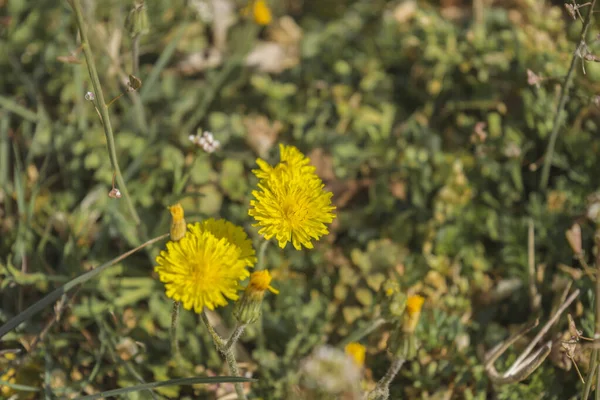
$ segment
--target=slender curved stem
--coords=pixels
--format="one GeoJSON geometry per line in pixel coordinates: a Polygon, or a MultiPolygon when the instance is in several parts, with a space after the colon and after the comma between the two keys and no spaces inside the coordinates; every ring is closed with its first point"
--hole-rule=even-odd
{"type": "Polygon", "coordinates": [[[108,107],[105,102],[97,70],[92,52],[87,35],[86,26],[82,12],[80,0],[72,0],[71,3],[75,13],[77,23],[81,37],[81,46],[85,56],[89,74],[94,89],[94,93],[96,97],[96,106],[100,114],[107,141],[110,161],[113,169],[116,175],[120,190],[125,198],[128,208],[137,226],[141,221],[134,207],[118,164],[115,146],[114,136],[108,111],[108,107]]]}
{"type": "Polygon", "coordinates": [[[585,38],[592,21],[592,15],[596,1],[597,0],[593,0],[590,6],[584,22],[580,36],[580,41],[573,53],[570,66],[567,74],[562,85],[561,91],[557,108],[554,117],[552,130],[544,159],[540,186],[542,190],[546,190],[548,183],[550,170],[555,144],[562,121],[561,117],[566,104],[568,91],[574,77],[575,64],[578,58],[581,58],[581,51],[585,46],[585,38]]]}
{"type": "Polygon", "coordinates": [[[389,386],[392,381],[406,360],[402,358],[398,358],[393,360],[388,370],[384,376],[377,384],[375,388],[368,396],[368,400],[387,400],[389,397],[389,386]]]}
{"type": "Polygon", "coordinates": [[[171,340],[171,349],[176,357],[174,358],[179,358],[180,354],[179,346],[177,338],[177,330],[180,307],[181,302],[175,301],[173,303],[172,313],[171,328],[170,332],[171,340]]]}
{"type": "Polygon", "coordinates": [[[222,350],[227,351],[235,345],[235,344],[239,339],[245,330],[246,324],[238,324],[231,335],[229,339],[222,350]]]}
{"type": "Polygon", "coordinates": [[[257,264],[255,270],[260,271],[258,270],[263,270],[265,266],[265,260],[266,250],[268,246],[269,242],[269,240],[263,240],[259,248],[258,259],[257,264]]]}
{"type": "MultiPolygon", "coordinates": [[[[207,317],[206,313],[203,310],[200,314],[203,322],[207,328],[219,352],[224,353],[231,375],[238,377],[240,376],[234,352],[233,345],[243,332],[245,325],[238,325],[227,342],[225,342],[221,336],[215,331],[207,317]]],[[[243,383],[237,382],[234,385],[239,400],[247,400],[242,384],[243,383]]]]}

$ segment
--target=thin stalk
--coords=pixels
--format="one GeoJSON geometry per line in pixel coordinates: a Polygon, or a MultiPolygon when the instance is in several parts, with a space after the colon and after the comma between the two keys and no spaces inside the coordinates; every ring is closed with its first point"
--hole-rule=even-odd
{"type": "Polygon", "coordinates": [[[597,361],[598,351],[596,348],[592,352],[590,360],[590,367],[587,375],[585,381],[585,383],[582,394],[582,400],[587,400],[589,396],[591,389],[593,378],[595,374],[598,363],[597,361]]]}
{"type": "Polygon", "coordinates": [[[81,7],[80,0],[72,0],[71,3],[75,13],[77,23],[81,37],[81,46],[83,50],[86,62],[96,98],[96,104],[101,116],[103,128],[104,128],[111,164],[116,176],[119,188],[126,200],[127,205],[134,220],[137,226],[141,221],[134,207],[119,167],[116,153],[114,137],[107,106],[104,97],[93,55],[89,42],[87,34],[86,27],[81,7]]]}
{"type": "MultiPolygon", "coordinates": [[[[238,368],[233,349],[229,348],[225,353],[226,361],[228,365],[231,375],[235,377],[240,377],[239,369],[238,368]]],[[[248,400],[244,392],[243,385],[239,382],[235,382],[234,385],[238,398],[238,400],[248,400]]]]}
{"type": "Polygon", "coordinates": [[[266,250],[268,246],[269,242],[269,240],[263,240],[259,248],[258,259],[257,264],[255,270],[259,271],[264,269],[265,261],[266,250]]]}
{"type": "MultiPolygon", "coordinates": [[[[595,327],[594,340],[597,341],[600,339],[600,231],[596,231],[595,238],[597,252],[595,262],[595,266],[598,272],[596,278],[596,287],[595,294],[596,306],[595,327]]],[[[596,373],[597,384],[596,385],[596,399],[600,399],[600,367],[597,366],[596,373]]],[[[598,351],[597,356],[596,365],[600,364],[600,351],[598,351]]]]}
{"type": "MultiPolygon", "coordinates": [[[[203,322],[207,328],[219,352],[224,353],[231,375],[236,377],[240,377],[240,375],[235,356],[233,347],[232,346],[243,332],[245,325],[241,325],[237,326],[227,343],[223,339],[213,328],[205,312],[203,310],[200,314],[203,322]]],[[[244,392],[242,384],[239,382],[234,383],[234,384],[238,399],[239,400],[248,400],[244,392]]]]}
{"type": "Polygon", "coordinates": [[[132,42],[132,74],[135,76],[139,76],[139,47],[140,35],[138,34],[133,37],[132,42]]]}
{"type": "Polygon", "coordinates": [[[597,0],[593,0],[590,6],[584,22],[580,36],[580,41],[573,53],[569,69],[567,74],[563,82],[558,104],[553,121],[553,128],[544,158],[540,186],[542,190],[546,189],[548,184],[550,169],[555,145],[561,123],[562,113],[565,107],[568,95],[567,94],[573,80],[576,61],[580,57],[581,51],[585,45],[585,38],[592,21],[592,16],[596,1],[597,0]]]}
{"type": "Polygon", "coordinates": [[[393,360],[388,370],[384,376],[377,384],[374,390],[370,392],[368,396],[368,400],[383,400],[388,399],[389,395],[389,386],[392,381],[397,374],[404,363],[405,359],[399,358],[393,360]]]}
{"type": "Polygon", "coordinates": [[[235,344],[239,339],[245,330],[246,324],[238,324],[231,335],[229,339],[222,350],[227,351],[235,345],[235,344]]]}
{"type": "Polygon", "coordinates": [[[38,114],[18,104],[11,99],[0,95],[0,107],[1,107],[31,122],[38,122],[39,118],[38,114]]]}
{"type": "Polygon", "coordinates": [[[181,302],[175,301],[173,303],[172,314],[170,334],[171,338],[171,348],[176,358],[180,358],[180,353],[179,346],[177,338],[177,329],[180,307],[181,302]]]}
{"type": "Polygon", "coordinates": [[[384,324],[386,322],[384,318],[379,317],[366,324],[349,335],[338,345],[342,348],[346,345],[351,342],[357,342],[364,338],[384,324]]]}
{"type": "Polygon", "coordinates": [[[203,322],[207,328],[216,346],[219,351],[222,349],[225,344],[225,342],[223,338],[216,332],[208,319],[207,315],[203,310],[200,314],[201,318],[203,322]]]}

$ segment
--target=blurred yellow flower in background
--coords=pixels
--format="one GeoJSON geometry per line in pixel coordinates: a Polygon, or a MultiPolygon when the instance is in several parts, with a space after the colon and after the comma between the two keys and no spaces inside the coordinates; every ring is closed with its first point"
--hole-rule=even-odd
{"type": "Polygon", "coordinates": [[[329,233],[326,225],[332,222],[335,217],[333,211],[335,207],[331,205],[332,192],[324,190],[324,185],[320,178],[314,173],[314,167],[307,164],[311,161],[294,147],[281,145],[281,161],[276,167],[271,167],[263,160],[257,160],[261,170],[253,171],[259,179],[258,189],[251,192],[255,199],[250,202],[249,215],[253,217],[257,222],[254,226],[260,227],[259,233],[269,240],[274,236],[277,240],[279,245],[282,249],[290,241],[298,251],[304,246],[309,249],[313,248],[312,239],[317,239],[329,233]]]}
{"type": "Polygon", "coordinates": [[[253,256],[247,249],[251,244],[249,239],[241,237],[236,229],[231,229],[228,224],[213,220],[208,220],[203,222],[188,226],[188,231],[181,240],[175,242],[171,241],[166,244],[167,251],[162,251],[156,259],[158,264],[155,268],[161,282],[165,283],[166,295],[173,300],[181,302],[184,308],[199,313],[206,307],[212,310],[216,307],[227,305],[227,300],[238,300],[239,283],[250,275],[246,268],[253,256]],[[232,233],[231,240],[226,236],[232,233]]]}
{"type": "Polygon", "coordinates": [[[346,353],[351,357],[358,366],[362,367],[364,364],[366,352],[366,347],[361,344],[357,342],[351,342],[346,345],[344,349],[346,353]]]}

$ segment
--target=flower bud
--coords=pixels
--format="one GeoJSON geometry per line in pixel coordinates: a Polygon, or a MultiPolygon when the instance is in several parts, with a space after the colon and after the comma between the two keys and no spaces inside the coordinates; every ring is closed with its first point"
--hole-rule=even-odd
{"type": "Polygon", "coordinates": [[[270,285],[272,278],[270,274],[267,270],[252,272],[249,285],[246,288],[241,298],[236,304],[234,310],[234,315],[239,322],[243,324],[249,324],[254,322],[260,317],[262,308],[262,303],[266,289],[277,295],[280,292],[270,285]]]}
{"type": "Polygon", "coordinates": [[[379,295],[379,304],[381,304],[381,315],[385,320],[389,322],[397,320],[403,316],[405,310],[407,298],[405,294],[400,291],[400,285],[395,281],[391,280],[385,282],[383,285],[379,295]]]}
{"type": "Polygon", "coordinates": [[[406,360],[411,360],[417,356],[417,351],[419,346],[419,342],[415,334],[405,332],[402,328],[401,323],[397,323],[388,341],[388,351],[393,357],[406,360]]]}
{"type": "Polygon", "coordinates": [[[133,37],[149,33],[149,24],[147,12],[144,2],[142,2],[134,5],[129,14],[126,21],[126,27],[129,32],[131,37],[133,37]]]}
{"type": "Polygon", "coordinates": [[[403,330],[408,333],[413,333],[415,330],[418,323],[421,312],[422,307],[425,299],[421,296],[417,295],[407,297],[405,313],[403,324],[403,330]]]}
{"type": "Polygon", "coordinates": [[[170,212],[172,217],[172,221],[170,231],[170,237],[172,241],[178,241],[184,237],[186,232],[186,222],[184,218],[184,211],[181,205],[178,203],[168,208],[170,212]]]}

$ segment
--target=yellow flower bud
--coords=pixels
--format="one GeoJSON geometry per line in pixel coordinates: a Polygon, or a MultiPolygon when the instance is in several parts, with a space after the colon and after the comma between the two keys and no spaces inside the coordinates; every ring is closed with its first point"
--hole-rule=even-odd
{"type": "Polygon", "coordinates": [[[403,328],[404,332],[410,333],[414,332],[419,321],[420,316],[422,307],[425,300],[422,296],[417,295],[409,296],[406,302],[406,307],[403,328]]]}
{"type": "Polygon", "coordinates": [[[178,203],[168,208],[172,217],[172,221],[170,231],[170,237],[172,241],[178,241],[184,237],[186,232],[186,222],[184,218],[184,212],[182,206],[178,203]]]}
{"type": "Polygon", "coordinates": [[[234,315],[240,323],[247,324],[255,322],[261,315],[262,302],[266,290],[268,290],[275,294],[280,292],[270,285],[272,278],[270,274],[267,270],[252,272],[249,285],[246,288],[241,298],[236,304],[234,310],[234,315]]]}
{"type": "Polygon", "coordinates": [[[346,353],[351,357],[358,366],[362,367],[364,364],[366,352],[366,347],[361,344],[356,342],[352,342],[347,344],[344,349],[346,353]]]}
{"type": "Polygon", "coordinates": [[[271,22],[272,18],[271,11],[265,0],[255,0],[253,6],[253,16],[256,23],[260,25],[267,25],[271,22]]]}

